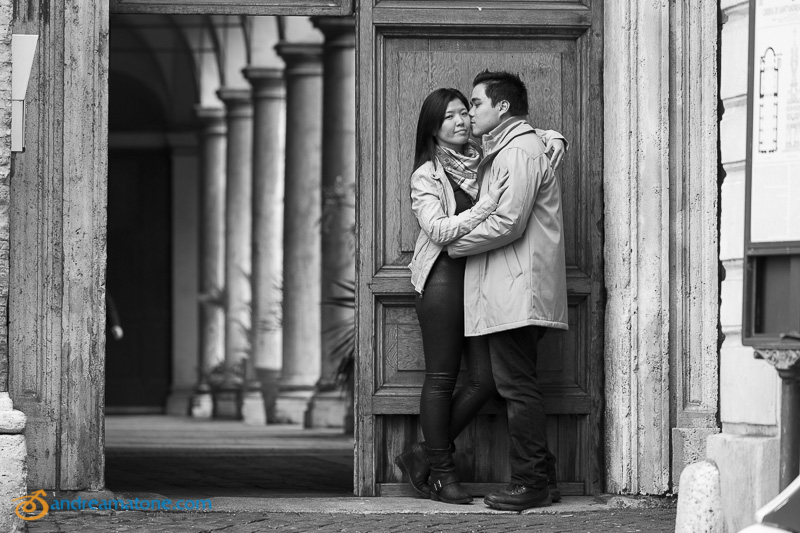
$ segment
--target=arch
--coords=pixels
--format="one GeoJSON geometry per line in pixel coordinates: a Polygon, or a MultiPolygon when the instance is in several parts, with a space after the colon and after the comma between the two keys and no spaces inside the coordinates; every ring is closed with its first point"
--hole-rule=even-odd
{"type": "Polygon", "coordinates": [[[146,79],[132,74],[129,68],[117,68],[113,65],[109,71],[109,131],[156,130],[163,130],[167,125],[167,113],[163,95],[158,91],[158,87],[148,84],[146,79]]]}
{"type": "Polygon", "coordinates": [[[282,60],[275,51],[275,47],[282,38],[282,32],[279,23],[280,17],[254,16],[244,18],[243,25],[250,52],[250,65],[259,67],[276,68],[283,68],[284,65],[282,60]]]}
{"type": "Polygon", "coordinates": [[[221,107],[222,103],[218,98],[216,92],[223,84],[223,72],[221,67],[220,48],[210,17],[198,15],[172,16],[173,22],[181,33],[194,58],[195,76],[198,89],[198,105],[205,107],[221,107]]]}
{"type": "Polygon", "coordinates": [[[284,30],[283,40],[290,42],[323,43],[324,37],[322,33],[312,25],[311,20],[307,17],[281,17],[284,30]]]}
{"type": "Polygon", "coordinates": [[[250,87],[242,72],[249,62],[248,46],[241,17],[237,16],[216,15],[209,17],[218,46],[218,55],[220,62],[220,66],[222,86],[228,88],[246,88],[250,87]]]}
{"type": "Polygon", "coordinates": [[[117,106],[111,88],[115,79],[123,78],[136,84],[142,91],[146,91],[149,96],[143,99],[154,98],[158,100],[158,105],[165,114],[170,105],[170,93],[163,71],[155,60],[150,48],[140,33],[127,17],[115,16],[110,20],[113,33],[110,40],[109,81],[109,91],[110,95],[109,108],[110,114],[117,106]]]}
{"type": "Polygon", "coordinates": [[[182,129],[194,123],[194,104],[199,101],[199,94],[195,63],[195,59],[186,40],[171,18],[167,16],[123,15],[115,15],[111,20],[112,42],[110,68],[126,69],[132,76],[142,79],[146,83],[156,83],[160,85],[159,92],[164,100],[170,129],[182,129]],[[130,49],[115,44],[118,38],[130,39],[130,44],[138,43],[139,47],[130,49]],[[113,61],[120,52],[126,54],[127,61],[113,61]]]}

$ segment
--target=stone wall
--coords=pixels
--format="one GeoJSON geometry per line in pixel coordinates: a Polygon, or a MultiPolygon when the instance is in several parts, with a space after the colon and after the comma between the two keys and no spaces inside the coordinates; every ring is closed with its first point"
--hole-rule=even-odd
{"type": "Polygon", "coordinates": [[[25,417],[20,411],[15,410],[8,394],[8,325],[9,265],[9,212],[11,165],[11,55],[12,13],[11,0],[0,0],[0,531],[24,531],[23,523],[14,512],[16,504],[11,499],[25,495],[27,478],[26,472],[25,417]]]}
{"type": "Polygon", "coordinates": [[[8,392],[8,325],[9,263],[9,182],[11,171],[11,62],[11,49],[12,15],[11,0],[0,0],[0,391],[8,392]]]}
{"type": "Polygon", "coordinates": [[[721,0],[723,15],[720,96],[725,110],[720,123],[721,158],[725,174],[721,192],[720,258],[725,270],[725,278],[721,285],[720,321],[725,338],[720,352],[720,415],[723,433],[708,438],[708,457],[715,461],[720,471],[723,511],[728,531],[737,531],[754,522],[754,512],[777,493],[779,446],[778,432],[779,378],[773,368],[763,361],[754,359],[753,349],[741,345],[745,195],[745,169],[747,120],[749,7],[747,0],[721,0]]]}
{"type": "Polygon", "coordinates": [[[26,119],[26,151],[15,156],[14,176],[10,183],[9,236],[9,389],[15,407],[27,415],[28,481],[32,489],[95,490],[104,487],[103,421],[105,390],[105,300],[107,167],[108,3],[91,0],[33,0],[14,3],[14,33],[39,35],[27,94],[26,119]]]}

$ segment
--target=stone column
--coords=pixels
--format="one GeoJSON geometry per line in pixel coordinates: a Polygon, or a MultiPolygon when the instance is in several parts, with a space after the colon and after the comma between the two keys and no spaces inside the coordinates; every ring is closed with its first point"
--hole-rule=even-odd
{"type": "Polygon", "coordinates": [[[673,491],[678,491],[678,481],[685,465],[706,458],[706,439],[718,431],[719,368],[718,325],[720,315],[718,272],[718,125],[717,4],[681,0],[673,3],[671,30],[673,51],[671,63],[670,83],[670,173],[671,221],[670,323],[674,382],[671,387],[675,398],[675,426],[672,430],[672,473],[673,491]]]}
{"type": "Polygon", "coordinates": [[[627,0],[605,6],[604,67],[604,157],[606,324],[605,328],[606,426],[615,430],[606,433],[606,479],[608,492],[659,494],[675,489],[682,467],[705,456],[706,437],[717,431],[718,364],[717,350],[719,311],[717,256],[717,72],[716,68],[717,6],[682,0],[670,3],[644,3],[627,0]]]}
{"type": "Polygon", "coordinates": [[[779,490],[783,491],[800,475],[800,350],[792,349],[755,349],[756,357],[764,359],[774,367],[781,379],[780,446],[781,450],[780,459],[779,490]]]}
{"type": "MultiPolygon", "coordinates": [[[[225,217],[225,366],[226,372],[222,385],[225,392],[217,395],[215,416],[241,418],[245,410],[250,414],[264,419],[263,407],[259,416],[257,410],[243,409],[244,398],[240,396],[244,388],[243,380],[248,379],[247,370],[250,360],[251,296],[250,276],[251,272],[252,200],[252,122],[253,110],[250,89],[222,88],[217,93],[226,106],[227,135],[225,217]]],[[[248,391],[248,403],[262,403],[260,391],[248,391]]],[[[246,420],[257,423],[262,420],[246,420]]]]}
{"type": "Polygon", "coordinates": [[[604,130],[605,276],[607,292],[605,337],[606,403],[606,435],[606,480],[608,492],[663,493],[670,489],[670,401],[669,388],[670,334],[669,275],[670,270],[669,153],[669,69],[670,3],[641,3],[634,0],[626,0],[605,5],[604,68],[604,130]]]}
{"type": "Polygon", "coordinates": [[[262,386],[267,422],[275,422],[275,403],[282,364],[281,295],[283,257],[283,221],[285,138],[285,94],[283,69],[249,67],[243,72],[253,88],[253,179],[252,300],[253,323],[252,354],[256,374],[262,386]]]}
{"type": "Polygon", "coordinates": [[[225,175],[226,129],[224,108],[198,107],[197,114],[201,124],[200,134],[201,180],[200,249],[200,368],[199,384],[192,405],[192,416],[209,419],[213,412],[212,400],[207,378],[212,369],[224,362],[224,336],[225,318],[223,297],[225,257],[225,175]]]}
{"type": "Polygon", "coordinates": [[[279,395],[276,405],[277,419],[293,423],[304,422],[308,402],[312,396],[321,371],[321,282],[321,254],[320,231],[321,203],[321,128],[322,80],[321,45],[305,43],[281,43],[275,48],[286,64],[287,113],[285,198],[284,209],[283,359],[279,395]]]}
{"type": "MultiPolygon", "coordinates": [[[[314,398],[309,406],[308,422],[312,427],[342,427],[347,415],[346,402],[335,382],[336,372],[343,355],[335,351],[347,327],[354,327],[354,309],[325,303],[338,298],[346,298],[354,296],[341,286],[354,282],[355,272],[355,20],[351,17],[316,17],[311,21],[326,35],[323,49],[322,186],[323,197],[322,230],[322,302],[321,312],[322,346],[321,375],[314,398]]],[[[352,423],[352,412],[348,420],[352,423]]]]}
{"type": "Polygon", "coordinates": [[[198,290],[199,286],[198,271],[199,261],[197,231],[199,220],[199,190],[197,160],[197,137],[193,132],[168,134],[168,139],[171,151],[172,174],[171,178],[172,200],[172,251],[172,366],[170,392],[166,404],[166,411],[168,415],[185,416],[189,414],[199,371],[198,290]]]}

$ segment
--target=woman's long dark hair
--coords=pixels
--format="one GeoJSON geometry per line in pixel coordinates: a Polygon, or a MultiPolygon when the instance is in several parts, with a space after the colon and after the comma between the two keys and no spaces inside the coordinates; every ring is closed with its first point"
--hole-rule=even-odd
{"type": "Polygon", "coordinates": [[[461,101],[468,110],[469,103],[466,97],[459,90],[451,88],[440,88],[428,95],[422,105],[419,116],[416,134],[416,143],[414,163],[414,171],[427,161],[435,161],[435,144],[434,135],[442,126],[449,103],[456,99],[461,101]]]}

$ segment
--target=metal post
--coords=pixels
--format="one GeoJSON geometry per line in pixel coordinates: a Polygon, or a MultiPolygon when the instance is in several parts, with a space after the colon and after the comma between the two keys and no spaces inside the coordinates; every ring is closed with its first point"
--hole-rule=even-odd
{"type": "Polygon", "coordinates": [[[782,381],[781,428],[780,434],[781,442],[780,477],[780,490],[785,489],[800,473],[800,369],[794,366],[790,368],[778,371],[782,381]]]}
{"type": "Polygon", "coordinates": [[[779,482],[781,491],[794,481],[800,473],[800,350],[792,349],[757,349],[755,351],[756,358],[762,358],[775,368],[782,380],[781,424],[780,437],[781,452],[779,472],[779,482]]]}

